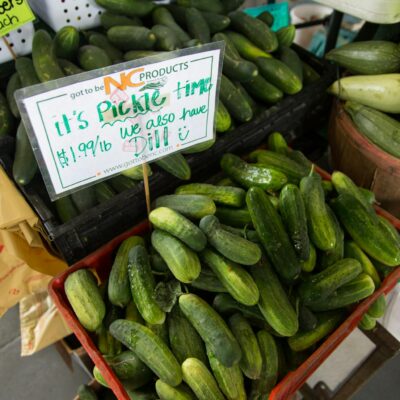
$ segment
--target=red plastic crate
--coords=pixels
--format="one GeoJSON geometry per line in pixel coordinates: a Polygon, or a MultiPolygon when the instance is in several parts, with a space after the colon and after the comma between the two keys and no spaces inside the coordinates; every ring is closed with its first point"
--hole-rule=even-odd
{"type": "MultiPolygon", "coordinates": [[[[142,235],[148,232],[149,226],[146,221],[131,230],[124,233],[82,260],[51,281],[49,285],[49,291],[58,309],[70,328],[75,334],[93,361],[97,366],[108,384],[119,400],[130,400],[121,383],[98,350],[90,334],[80,324],[68,302],[64,289],[64,283],[67,277],[76,270],[83,268],[89,268],[96,271],[102,281],[108,277],[115,252],[121,242],[128,237],[134,235],[142,235]]],[[[389,293],[395,286],[400,279],[400,267],[395,267],[393,271],[384,281],[380,287],[373,295],[361,302],[347,318],[321,345],[316,351],[295,370],[288,373],[275,387],[270,395],[269,400],[288,400],[302,386],[311,375],[358,325],[363,315],[369,307],[380,295],[389,293]]],[[[400,221],[381,208],[376,207],[376,212],[388,220],[400,231],[400,221]]],[[[330,180],[330,175],[326,172],[317,167],[316,169],[323,178],[330,180]]]]}

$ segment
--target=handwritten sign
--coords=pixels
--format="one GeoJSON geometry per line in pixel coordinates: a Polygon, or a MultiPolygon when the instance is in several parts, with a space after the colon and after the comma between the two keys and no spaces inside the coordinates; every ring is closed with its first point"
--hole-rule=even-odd
{"type": "Polygon", "coordinates": [[[16,97],[36,157],[51,199],[56,199],[77,189],[136,166],[213,139],[215,133],[214,120],[217,103],[221,70],[222,43],[213,43],[198,48],[187,49],[122,64],[19,90],[16,97]]]}
{"type": "Polygon", "coordinates": [[[35,16],[30,8],[27,0],[0,0],[0,37],[1,37],[23,25],[34,20],[35,16]]]}

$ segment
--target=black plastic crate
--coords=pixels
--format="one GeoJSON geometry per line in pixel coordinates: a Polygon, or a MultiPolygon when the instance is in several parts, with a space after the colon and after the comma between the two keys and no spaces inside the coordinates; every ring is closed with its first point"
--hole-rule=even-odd
{"type": "MultiPolygon", "coordinates": [[[[240,154],[248,152],[263,143],[271,132],[278,131],[282,133],[290,140],[310,126],[315,125],[328,118],[329,100],[325,90],[336,79],[336,69],[324,60],[320,60],[304,49],[296,46],[296,50],[302,59],[314,68],[321,76],[320,80],[304,87],[300,93],[285,98],[279,103],[267,109],[250,122],[240,126],[233,131],[220,136],[212,148],[202,153],[186,156],[192,170],[192,180],[205,180],[219,170],[219,161],[224,153],[231,152],[240,154]]],[[[40,175],[38,173],[33,182],[21,190],[39,217],[50,239],[63,257],[69,264],[73,264],[137,223],[146,217],[146,209],[143,182],[130,190],[119,194],[109,201],[99,205],[64,224],[59,222],[40,175]]],[[[154,172],[150,179],[150,189],[152,199],[164,194],[171,193],[182,181],[154,167],[154,172]]],[[[0,158],[9,160],[10,156],[3,156],[7,152],[0,150],[0,158]]],[[[12,151],[12,143],[7,150],[12,151]]]]}

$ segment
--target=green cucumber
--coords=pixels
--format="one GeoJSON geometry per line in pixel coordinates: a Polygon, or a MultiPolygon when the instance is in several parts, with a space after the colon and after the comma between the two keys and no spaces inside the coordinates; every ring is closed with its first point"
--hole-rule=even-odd
{"type": "Polygon", "coordinates": [[[316,274],[308,276],[298,287],[298,293],[303,304],[307,305],[315,303],[328,297],[338,289],[358,276],[362,271],[362,266],[356,259],[346,258],[335,263],[324,270],[316,274]]]}
{"type": "Polygon", "coordinates": [[[250,274],[243,268],[235,263],[231,262],[219,254],[208,249],[205,249],[201,254],[201,258],[204,263],[209,266],[234,299],[243,304],[249,306],[257,305],[259,298],[259,291],[256,284],[250,274]]]}
{"type": "Polygon", "coordinates": [[[287,156],[292,160],[303,166],[303,168],[307,168],[308,171],[311,171],[312,167],[312,164],[302,152],[297,150],[290,150],[292,151],[288,152],[287,156]]]}
{"type": "Polygon", "coordinates": [[[166,7],[171,14],[175,20],[181,27],[186,29],[186,7],[179,6],[175,4],[170,4],[166,5],[166,7]]]}
{"type": "Polygon", "coordinates": [[[223,31],[227,28],[228,28],[231,22],[230,18],[228,16],[215,13],[211,12],[207,12],[203,11],[202,14],[206,21],[208,25],[211,34],[214,34],[223,31]]]}
{"type": "Polygon", "coordinates": [[[156,48],[163,51],[173,51],[181,47],[181,42],[175,32],[170,28],[166,26],[162,25],[154,25],[151,29],[155,35],[157,39],[156,48]]]}
{"type": "Polygon", "coordinates": [[[299,325],[300,331],[310,331],[315,329],[318,323],[316,315],[307,307],[301,304],[300,303],[298,311],[299,321],[299,325]]]}
{"type": "Polygon", "coordinates": [[[191,37],[177,24],[174,18],[167,8],[163,7],[157,7],[153,12],[152,16],[154,24],[164,25],[168,27],[173,30],[178,37],[181,42],[184,43],[190,41],[191,37]]]}
{"type": "Polygon", "coordinates": [[[341,308],[357,302],[371,295],[375,289],[375,285],[371,277],[365,273],[361,273],[354,279],[348,283],[342,286],[331,295],[322,300],[310,305],[309,308],[313,311],[327,311],[341,308]]]}
{"type": "Polygon", "coordinates": [[[54,52],[53,41],[50,35],[47,31],[41,29],[36,31],[33,37],[32,48],[32,58],[37,77],[39,78],[40,82],[46,82],[64,77],[64,73],[59,65],[54,52]]]}
{"type": "Polygon", "coordinates": [[[96,0],[97,4],[109,11],[118,14],[125,15],[131,17],[143,17],[149,14],[155,8],[155,4],[151,1],[145,0],[96,0]]]}
{"type": "Polygon", "coordinates": [[[122,172],[121,175],[122,175],[134,180],[143,180],[143,169],[145,169],[149,178],[152,174],[152,171],[150,165],[146,164],[144,164],[129,169],[122,172]]]}
{"type": "Polygon", "coordinates": [[[239,363],[240,368],[245,376],[253,380],[259,378],[262,370],[262,357],[259,344],[250,323],[239,312],[229,318],[229,325],[241,348],[242,353],[242,357],[239,363]]]}
{"type": "Polygon", "coordinates": [[[302,261],[308,260],[310,256],[310,243],[308,235],[307,220],[304,203],[299,188],[292,184],[288,184],[280,191],[279,204],[279,210],[295,250],[302,261]]]}
{"type": "Polygon", "coordinates": [[[280,51],[283,47],[290,47],[292,44],[294,40],[296,32],[296,27],[292,24],[285,27],[280,28],[276,33],[279,45],[279,46],[280,51]]]}
{"type": "Polygon", "coordinates": [[[181,180],[189,180],[191,176],[191,171],[190,167],[185,158],[181,153],[174,153],[162,158],[155,161],[155,164],[167,172],[181,180]]]}
{"type": "Polygon", "coordinates": [[[65,293],[70,304],[75,314],[79,321],[88,331],[93,332],[99,328],[105,316],[106,311],[105,304],[102,298],[95,278],[92,272],[88,269],[79,269],[70,274],[65,281],[64,286],[65,293]]]}
{"type": "Polygon", "coordinates": [[[74,59],[78,51],[80,42],[79,31],[73,26],[63,26],[56,34],[54,40],[54,47],[55,55],[59,58],[70,60],[74,59]]]}
{"type": "Polygon", "coordinates": [[[303,67],[302,62],[300,58],[296,52],[291,48],[286,46],[281,46],[280,49],[279,57],[281,61],[287,65],[297,76],[302,83],[303,80],[303,67]]]}
{"type": "Polygon", "coordinates": [[[157,198],[154,204],[154,208],[163,207],[167,207],[189,218],[194,219],[200,219],[207,215],[213,215],[216,211],[216,207],[214,201],[206,195],[186,194],[181,194],[179,195],[168,195],[162,196],[157,198]]]}
{"type": "Polygon", "coordinates": [[[317,261],[317,255],[316,250],[312,243],[310,243],[310,255],[308,259],[309,260],[301,261],[300,262],[302,271],[305,272],[312,272],[314,269],[316,265],[317,261]]]}
{"type": "Polygon", "coordinates": [[[62,59],[58,59],[58,62],[63,71],[66,76],[70,76],[84,72],[85,71],[70,61],[68,60],[62,59]]]}
{"type": "Polygon", "coordinates": [[[271,327],[282,336],[292,336],[297,332],[299,325],[296,313],[287,296],[286,292],[275,273],[273,269],[269,264],[267,260],[263,259],[258,265],[251,267],[251,273],[260,291],[260,298],[258,306],[263,316],[271,327]]]}
{"type": "Polygon", "coordinates": [[[221,222],[226,225],[239,228],[244,228],[248,226],[252,227],[253,223],[249,212],[247,208],[239,209],[233,209],[226,207],[218,207],[215,214],[220,221],[221,222]]]}
{"type": "Polygon", "coordinates": [[[224,8],[220,0],[177,0],[177,4],[180,6],[185,7],[193,7],[199,9],[197,10],[212,12],[220,14],[222,14],[224,10],[224,8]]]}
{"type": "Polygon", "coordinates": [[[207,368],[204,363],[199,360],[195,358],[188,358],[183,362],[182,367],[183,379],[193,391],[196,396],[197,400],[223,400],[225,399],[223,395],[219,389],[217,384],[213,376],[207,368]]]}
{"type": "Polygon", "coordinates": [[[302,62],[303,68],[303,81],[304,85],[306,85],[314,83],[320,80],[321,78],[321,76],[316,72],[314,68],[313,68],[308,64],[304,62],[302,62]]]}
{"type": "Polygon", "coordinates": [[[80,213],[81,213],[90,209],[96,205],[97,205],[97,201],[96,194],[95,190],[93,186],[89,186],[91,187],[84,188],[77,191],[71,194],[71,196],[72,200],[80,213]]]}
{"type": "Polygon", "coordinates": [[[81,400],[96,400],[99,398],[94,390],[94,389],[87,385],[82,384],[82,385],[79,386],[77,394],[78,394],[78,398],[81,400]]]}
{"type": "Polygon", "coordinates": [[[15,68],[19,75],[21,82],[21,87],[27,87],[41,83],[36,73],[35,68],[33,62],[30,58],[26,57],[18,57],[15,61],[15,68]]]}
{"type": "Polygon", "coordinates": [[[270,12],[266,11],[265,11],[258,15],[257,18],[258,19],[262,21],[270,27],[272,27],[272,26],[274,22],[274,17],[270,12]]]}
{"type": "Polygon", "coordinates": [[[301,271],[301,267],[296,255],[295,251],[291,243],[280,217],[271,202],[270,198],[259,188],[253,187],[247,192],[246,200],[253,223],[261,242],[274,266],[279,275],[287,282],[292,282],[297,278],[301,271]]]}
{"type": "Polygon", "coordinates": [[[287,181],[286,175],[272,168],[256,164],[248,164],[239,157],[233,154],[227,153],[223,155],[220,163],[222,169],[228,177],[237,182],[242,186],[246,188],[254,187],[258,187],[264,190],[268,190],[275,191],[280,189],[287,181]]]}
{"type": "Polygon", "coordinates": [[[227,225],[221,224],[221,228],[233,234],[241,237],[255,243],[259,243],[259,239],[256,231],[254,230],[249,229],[245,228],[235,228],[227,225]]]}
{"type": "Polygon", "coordinates": [[[232,42],[236,48],[239,53],[243,58],[253,62],[256,62],[260,57],[265,58],[271,58],[272,56],[258,47],[254,44],[248,39],[244,36],[238,33],[231,31],[227,31],[223,33],[225,33],[232,42]]]}
{"type": "Polygon", "coordinates": [[[240,207],[244,204],[246,192],[242,189],[237,187],[229,186],[222,186],[224,187],[209,184],[201,183],[194,183],[180,186],[176,189],[175,193],[179,195],[184,194],[192,194],[205,195],[212,199],[215,203],[221,204],[232,207],[240,207]]]}
{"type": "Polygon", "coordinates": [[[80,48],[78,55],[79,63],[82,68],[87,71],[93,70],[106,67],[112,65],[112,61],[107,52],[99,47],[91,45],[85,45],[80,48]]]}
{"type": "Polygon", "coordinates": [[[373,280],[376,287],[379,287],[381,282],[379,275],[375,267],[368,257],[354,241],[346,241],[344,244],[344,253],[345,257],[353,258],[359,261],[363,269],[363,272],[369,275],[373,280]]]}
{"type": "MultiPolygon", "coordinates": [[[[13,177],[15,181],[20,185],[24,186],[30,183],[34,177],[38,169],[37,161],[33,152],[32,147],[25,128],[24,124],[21,122],[18,127],[16,135],[16,147],[14,160],[13,167],[13,177]]],[[[1,104],[0,109],[1,110],[1,104]]],[[[1,117],[1,111],[0,112],[1,117]]]]}
{"type": "Polygon", "coordinates": [[[389,220],[382,216],[378,215],[379,222],[381,227],[385,231],[387,235],[391,236],[399,245],[400,247],[400,235],[396,228],[395,228],[389,220]]]}
{"type": "Polygon", "coordinates": [[[179,301],[179,306],[183,313],[189,320],[205,343],[208,348],[225,367],[230,367],[238,363],[241,357],[241,351],[238,343],[223,319],[211,306],[199,297],[193,294],[185,294],[180,296],[179,301]]]}
{"type": "Polygon", "coordinates": [[[11,135],[13,132],[14,123],[14,119],[10,110],[6,97],[0,92],[0,137],[2,137],[7,135],[11,135]]]}
{"type": "Polygon", "coordinates": [[[242,95],[247,101],[250,105],[253,112],[253,115],[256,115],[262,112],[263,110],[262,106],[259,105],[250,95],[242,85],[240,82],[235,82],[235,85],[236,87],[242,95]]]}
{"type": "Polygon", "coordinates": [[[59,199],[54,202],[55,207],[57,214],[59,218],[63,224],[74,218],[80,214],[72,201],[70,196],[66,196],[64,197],[59,199]]]}
{"type": "Polygon", "coordinates": [[[161,400],[196,400],[192,394],[188,393],[186,388],[181,385],[177,387],[173,387],[159,379],[156,382],[155,386],[157,393],[161,400]]]}
{"type": "Polygon", "coordinates": [[[206,349],[203,341],[193,326],[183,314],[178,305],[176,305],[168,315],[169,339],[171,348],[179,363],[181,364],[188,358],[193,357],[198,359],[204,363],[207,363],[206,349]]]}
{"type": "Polygon", "coordinates": [[[284,92],[284,93],[293,95],[301,91],[302,87],[302,83],[298,76],[285,64],[281,61],[273,58],[265,58],[261,57],[257,59],[256,64],[259,69],[260,74],[267,80],[272,84],[284,92]]]}
{"type": "Polygon", "coordinates": [[[128,25],[137,26],[142,26],[143,24],[139,17],[134,16],[128,17],[124,15],[116,14],[110,11],[106,11],[101,14],[100,19],[101,24],[104,29],[108,31],[111,27],[118,26],[130,26],[128,25]]]}
{"type": "Polygon", "coordinates": [[[317,326],[314,330],[306,332],[302,331],[293,336],[288,339],[288,344],[292,350],[298,352],[306,350],[332,332],[337,326],[342,319],[343,316],[341,312],[334,311],[336,312],[330,312],[318,314],[318,321],[317,326]]]}
{"type": "Polygon", "coordinates": [[[110,327],[110,331],[113,336],[124,344],[127,348],[135,353],[141,361],[147,365],[159,378],[174,387],[179,385],[182,380],[182,371],[180,365],[171,351],[161,339],[148,328],[135,322],[123,320],[117,320],[112,323],[110,327]],[[157,353],[157,357],[153,356],[157,353]]]}
{"type": "Polygon", "coordinates": [[[108,201],[112,199],[116,194],[116,193],[112,188],[112,187],[105,182],[101,182],[95,185],[96,196],[99,203],[103,203],[108,201]]]}
{"type": "Polygon", "coordinates": [[[275,86],[270,83],[266,80],[260,75],[258,75],[253,79],[243,84],[246,90],[254,97],[258,100],[264,102],[268,104],[274,104],[282,100],[283,96],[283,92],[275,86]]]}
{"type": "Polygon", "coordinates": [[[367,315],[371,317],[376,319],[381,318],[384,316],[386,309],[387,304],[386,303],[386,299],[384,294],[381,294],[369,308],[367,312],[367,315]]]}
{"type": "Polygon", "coordinates": [[[118,175],[109,179],[108,182],[111,186],[117,193],[121,193],[127,190],[129,190],[135,187],[136,187],[136,182],[133,180],[129,178],[122,175],[118,175]]]}
{"type": "Polygon", "coordinates": [[[334,249],[336,242],[336,233],[334,223],[326,205],[324,194],[321,182],[321,178],[317,175],[314,174],[301,179],[300,188],[306,208],[310,238],[316,247],[321,250],[326,251],[334,249]]]}
{"type": "Polygon", "coordinates": [[[376,323],[377,323],[376,319],[365,313],[362,318],[358,326],[361,329],[366,331],[374,329],[376,327],[376,323]]]}
{"type": "Polygon", "coordinates": [[[214,137],[211,139],[193,146],[187,148],[182,151],[182,154],[186,155],[189,154],[194,154],[199,153],[205,151],[209,149],[215,144],[217,138],[214,134],[214,137]]]}
{"type": "Polygon", "coordinates": [[[276,34],[269,27],[269,26],[259,19],[250,16],[241,11],[232,12],[228,15],[231,20],[231,24],[235,30],[245,35],[249,39],[257,46],[261,49],[266,52],[271,52],[275,51],[278,47],[278,40],[276,34]]]}
{"type": "Polygon", "coordinates": [[[206,235],[198,227],[185,217],[172,209],[165,207],[160,207],[153,210],[149,215],[150,222],[157,228],[169,233],[183,242],[192,249],[196,251],[200,251],[204,249],[207,243],[206,235]]]}
{"type": "Polygon", "coordinates": [[[222,75],[221,80],[220,93],[220,97],[230,114],[234,118],[240,122],[247,122],[251,120],[253,116],[253,113],[250,105],[247,101],[237,89],[231,81],[224,75],[222,75]]]}
{"type": "Polygon", "coordinates": [[[166,316],[164,311],[162,311],[154,299],[155,280],[151,270],[149,258],[146,250],[144,246],[139,244],[129,249],[128,262],[128,273],[132,297],[141,315],[145,321],[151,324],[162,324],[165,320],[166,316]]]}
{"type": "MultiPolygon", "coordinates": [[[[125,61],[130,61],[139,59],[152,56],[155,55],[163,54],[165,52],[146,50],[132,50],[127,52],[126,52],[123,57],[125,61]]],[[[134,167],[132,168],[136,168],[138,167],[134,167]]]]}
{"type": "Polygon", "coordinates": [[[326,180],[322,180],[322,186],[324,191],[325,197],[326,198],[328,198],[332,196],[333,195],[334,187],[331,181],[326,180]]]}
{"type": "Polygon", "coordinates": [[[134,50],[150,50],[154,48],[156,41],[156,35],[152,31],[147,28],[140,26],[117,26],[110,28],[107,32],[107,36],[109,41],[118,48],[125,51],[134,50]]]}
{"type": "Polygon", "coordinates": [[[246,394],[244,384],[244,380],[243,375],[240,368],[238,363],[231,367],[225,367],[214,355],[208,348],[207,350],[207,354],[211,369],[220,389],[225,396],[229,400],[246,399],[246,394]]]}
{"type": "Polygon", "coordinates": [[[128,259],[130,250],[136,246],[145,244],[142,238],[138,236],[133,236],[124,240],[119,247],[110,272],[108,284],[108,297],[111,303],[116,306],[123,307],[127,306],[130,302],[132,298],[128,275],[128,259]]]}
{"type": "Polygon", "coordinates": [[[286,155],[289,153],[289,149],[286,140],[281,133],[277,132],[272,132],[268,137],[268,149],[274,152],[279,154],[286,155]]]}
{"type": "Polygon", "coordinates": [[[353,196],[343,193],[331,203],[335,212],[338,216],[341,223],[352,238],[367,255],[388,266],[396,266],[400,264],[400,248],[396,240],[392,237],[387,235],[385,230],[381,226],[378,217],[369,213],[362,204],[353,196]]]}
{"type": "Polygon", "coordinates": [[[125,319],[131,321],[140,323],[144,325],[145,323],[137,308],[137,307],[133,300],[129,302],[125,309],[125,319]]]}
{"type": "Polygon", "coordinates": [[[202,13],[197,9],[192,7],[186,8],[186,24],[188,31],[192,38],[197,39],[204,44],[210,42],[211,36],[209,27],[205,18],[202,13]]]}
{"type": "Polygon", "coordinates": [[[215,119],[216,131],[221,133],[225,132],[229,130],[232,124],[231,116],[221,100],[219,100],[215,119]]]}
{"type": "Polygon", "coordinates": [[[152,324],[147,322],[145,323],[146,327],[147,327],[161,339],[169,346],[169,338],[167,322],[165,321],[161,324],[152,324]]]}
{"type": "Polygon", "coordinates": [[[106,35],[96,32],[91,32],[88,41],[90,45],[96,46],[104,50],[107,54],[113,63],[115,63],[122,60],[123,58],[123,54],[121,51],[111,44],[106,35]]]}
{"type": "Polygon", "coordinates": [[[201,273],[198,278],[191,283],[192,286],[196,288],[204,291],[220,293],[228,292],[216,275],[212,271],[207,268],[202,267],[201,273]]]}
{"type": "Polygon", "coordinates": [[[198,278],[201,270],[201,265],[196,253],[194,252],[182,242],[166,232],[158,230],[154,230],[151,236],[151,242],[153,246],[165,261],[175,278],[184,283],[189,283],[198,278]]]}
{"type": "Polygon", "coordinates": [[[20,118],[20,114],[14,96],[15,91],[21,88],[22,84],[18,73],[16,71],[10,78],[7,84],[6,93],[6,97],[8,102],[9,108],[12,114],[15,118],[20,118]]]}

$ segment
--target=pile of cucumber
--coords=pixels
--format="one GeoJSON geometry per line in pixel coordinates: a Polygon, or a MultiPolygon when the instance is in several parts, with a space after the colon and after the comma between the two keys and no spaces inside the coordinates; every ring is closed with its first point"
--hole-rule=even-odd
{"type": "MultiPolygon", "coordinates": [[[[20,57],[15,62],[15,72],[8,80],[6,96],[0,93],[0,136],[16,134],[16,149],[13,170],[14,180],[20,185],[27,185],[32,181],[38,169],[24,125],[19,122],[20,116],[13,94],[17,89],[122,62],[215,41],[225,41],[226,46],[219,104],[216,117],[216,129],[218,133],[228,132],[240,124],[248,122],[268,106],[281,100],[284,95],[292,95],[300,91],[304,85],[319,79],[318,73],[300,59],[296,52],[290,47],[295,36],[295,27],[291,25],[275,33],[270,28],[273,22],[273,16],[266,11],[256,19],[236,10],[243,4],[243,0],[181,0],[170,6],[156,6],[151,0],[96,0],[106,10],[101,17],[101,27],[94,31],[80,32],[72,26],[66,26],[56,33],[54,37],[44,30],[38,30],[33,37],[32,58],[20,57]]],[[[56,209],[62,224],[90,208],[111,198],[120,192],[135,185],[135,180],[142,179],[140,169],[133,169],[122,176],[76,193],[56,202],[56,209]]],[[[189,180],[191,175],[190,167],[183,155],[179,153],[154,162],[161,168],[182,180],[189,180]]],[[[187,150],[184,155],[203,151],[213,145],[212,141],[187,150]]]]}
{"type": "Polygon", "coordinates": [[[396,158],[400,158],[400,99],[398,95],[400,88],[400,44],[381,40],[368,41],[351,43],[329,52],[326,57],[340,66],[345,68],[354,75],[344,77],[338,80],[328,89],[329,93],[333,94],[346,101],[344,107],[361,134],[381,149],[396,158]]]}
{"type": "MultiPolygon", "coordinates": [[[[225,154],[220,162],[224,178],[216,183],[192,183],[178,187],[175,193],[157,198],[149,217],[153,231],[145,237],[135,236],[126,239],[119,247],[107,281],[99,285],[90,269],[80,269],[69,275],[65,282],[66,295],[79,321],[88,331],[97,333],[97,346],[133,399],[138,388],[149,387],[163,400],[190,399],[263,399],[289,370],[298,366],[316,347],[320,341],[337,327],[354,304],[369,296],[380,286],[382,277],[400,263],[400,236],[393,226],[375,213],[370,192],[360,189],[344,174],[335,171],[331,181],[323,181],[301,152],[290,150],[279,132],[269,138],[269,150],[255,150],[246,161],[232,154],[225,154]]],[[[372,306],[362,321],[363,329],[372,329],[385,310],[385,299],[382,295],[372,306]]],[[[101,384],[107,385],[96,367],[93,374],[101,384]]]]}

